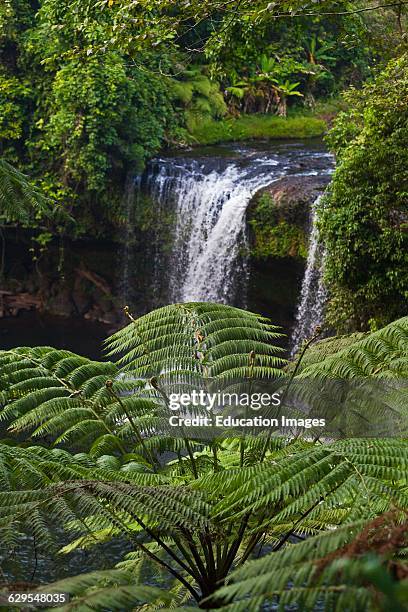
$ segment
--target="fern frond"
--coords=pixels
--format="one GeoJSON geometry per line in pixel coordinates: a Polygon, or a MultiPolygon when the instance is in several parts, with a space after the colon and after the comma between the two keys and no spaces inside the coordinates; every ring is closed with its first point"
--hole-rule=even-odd
{"type": "Polygon", "coordinates": [[[304,368],[299,376],[303,378],[328,376],[342,378],[364,377],[387,378],[407,378],[408,374],[408,317],[403,317],[376,332],[372,333],[318,362],[304,368]]]}
{"type": "MultiPolygon", "coordinates": [[[[176,369],[176,363],[180,362],[182,367],[199,372],[207,377],[221,377],[232,371],[238,372],[243,361],[248,362],[248,355],[253,351],[261,356],[265,365],[277,368],[286,362],[275,355],[282,353],[282,348],[272,346],[271,341],[282,336],[277,328],[271,325],[262,317],[233,307],[209,303],[189,303],[172,305],[161,308],[133,321],[129,325],[112,336],[107,342],[108,355],[121,355],[121,362],[125,368],[144,377],[160,376],[164,370],[176,369]]],[[[264,375],[266,369],[257,373],[264,375]]]]}
{"type": "Polygon", "coordinates": [[[32,219],[34,215],[50,216],[51,212],[50,202],[41,191],[30,183],[27,177],[5,161],[4,159],[0,159],[0,216],[7,222],[12,222],[27,223],[32,219]]]}
{"type": "MultiPolygon", "coordinates": [[[[226,586],[217,591],[216,598],[226,603],[219,609],[232,611],[243,610],[255,611],[261,609],[265,604],[274,606],[278,610],[285,610],[288,605],[295,604],[303,610],[312,612],[318,605],[338,611],[346,609],[354,611],[375,608],[375,602],[386,599],[385,595],[390,596],[390,589],[380,592],[384,581],[372,582],[372,589],[367,589],[367,581],[370,581],[369,566],[373,569],[373,561],[365,557],[369,553],[382,555],[387,548],[387,555],[395,554],[407,544],[406,516],[394,512],[389,515],[384,515],[367,524],[361,522],[352,524],[306,540],[246,564],[245,568],[233,572],[226,586]]],[[[384,572],[384,579],[387,571],[380,556],[374,563],[377,570],[384,572]]]]}
{"type": "Polygon", "coordinates": [[[101,571],[81,574],[72,578],[67,578],[51,584],[46,587],[37,589],[38,593],[44,592],[49,593],[68,593],[72,599],[68,604],[55,608],[61,612],[67,612],[73,610],[93,609],[98,610],[106,609],[118,611],[134,609],[145,603],[161,605],[170,604],[173,598],[169,592],[155,587],[134,584],[134,577],[132,573],[116,569],[117,570],[101,571]]]}

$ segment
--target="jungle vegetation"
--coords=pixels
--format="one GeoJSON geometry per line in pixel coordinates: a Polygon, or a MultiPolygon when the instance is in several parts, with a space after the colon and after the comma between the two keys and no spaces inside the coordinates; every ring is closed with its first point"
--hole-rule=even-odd
{"type": "MultiPolygon", "coordinates": [[[[2,155],[21,170],[30,174],[48,195],[78,220],[71,232],[99,233],[94,219],[102,217],[101,232],[120,221],[123,186],[128,172],[134,172],[162,146],[193,142],[203,137],[195,126],[225,118],[234,126],[233,119],[241,114],[286,115],[288,107],[313,108],[317,100],[336,95],[349,85],[358,85],[371,74],[371,62],[376,63],[384,51],[377,38],[369,45],[374,30],[361,14],[274,19],[274,11],[263,2],[240,3],[237,12],[227,3],[190,2],[173,11],[169,2],[133,4],[128,2],[6,0],[0,9],[0,137],[2,155]]],[[[277,123],[276,136],[298,136],[322,133],[322,127],[307,128],[312,119],[304,121],[304,128],[277,123]]],[[[252,137],[250,125],[247,130],[237,127],[231,131],[234,137],[252,137]]],[[[262,135],[262,129],[254,127],[253,136],[262,135]]],[[[276,10],[285,9],[285,3],[276,3],[276,10]]],[[[349,4],[336,2],[336,10],[349,4]]],[[[222,139],[229,130],[220,129],[222,139]]]]}
{"type": "MultiPolygon", "coordinates": [[[[9,587],[27,581],[40,592],[68,592],[73,600],[61,610],[184,609],[257,610],[274,606],[282,610],[295,603],[303,610],[405,610],[407,604],[408,462],[406,402],[400,388],[408,376],[407,259],[407,195],[406,2],[323,1],[318,3],[254,0],[188,0],[175,7],[173,0],[5,0],[0,7],[0,199],[2,224],[18,223],[46,235],[108,235],[123,222],[122,198],[126,175],[140,170],[147,159],[164,147],[199,144],[201,125],[212,127],[212,143],[243,131],[245,139],[270,128],[270,135],[290,136],[294,123],[306,132],[321,115],[334,122],[327,141],[337,157],[337,166],[319,225],[328,250],[326,280],[330,294],[329,323],[336,329],[355,333],[306,346],[299,362],[288,364],[281,349],[282,332],[262,316],[227,306],[214,304],[179,304],[161,308],[131,322],[106,341],[106,360],[96,361],[53,347],[22,347],[0,351],[0,569],[9,587]],[[358,383],[362,378],[386,389],[396,422],[404,425],[394,437],[348,437],[330,441],[317,436],[198,436],[182,428],[178,436],[168,430],[168,395],[176,386],[251,384],[256,380],[294,386],[315,380],[358,383]],[[120,561],[92,572],[81,571],[52,585],[35,584],[40,561],[117,542],[126,542],[127,552],[120,561]],[[6,560],[17,554],[22,540],[29,541],[35,563],[25,575],[11,573],[6,560]]],[[[330,397],[340,416],[355,410],[355,398],[345,393],[330,397]]],[[[367,410],[385,416],[381,393],[367,402],[367,410]]]]}
{"type": "MultiPolygon", "coordinates": [[[[207,389],[257,380],[286,382],[331,376],[343,381],[365,378],[385,384],[406,380],[408,363],[408,317],[402,318],[379,331],[324,348],[321,358],[287,373],[281,349],[275,346],[282,333],[265,319],[251,313],[224,305],[195,303],[166,306],[132,321],[108,340],[106,348],[113,361],[96,362],[69,352],[48,347],[20,348],[0,352],[1,422],[8,432],[0,444],[2,491],[0,495],[2,552],[18,551],[21,534],[29,535],[38,564],[59,550],[55,524],[67,534],[61,553],[69,556],[76,548],[87,549],[121,538],[132,546],[117,565],[38,587],[39,592],[68,592],[73,600],[60,610],[185,609],[259,610],[273,604],[284,611],[291,602],[308,611],[324,604],[324,610],[403,610],[407,601],[407,480],[406,403],[393,402],[403,418],[400,438],[348,438],[330,442],[317,436],[245,435],[241,437],[196,435],[192,429],[168,430],[169,393],[203,386],[207,389]],[[147,586],[142,580],[149,568],[154,579],[147,586]]],[[[346,396],[343,411],[352,410],[353,399],[346,396]]],[[[372,400],[363,410],[372,411],[372,400]]]]}
{"type": "Polygon", "coordinates": [[[328,252],[326,278],[332,295],[328,316],[337,329],[347,331],[382,325],[405,313],[408,300],[408,89],[408,57],[405,52],[400,58],[390,61],[386,69],[360,91],[352,90],[346,94],[351,110],[340,113],[328,137],[329,144],[336,154],[337,168],[326,198],[320,229],[328,252]]]}
{"type": "Polygon", "coordinates": [[[0,7],[0,144],[2,158],[28,176],[61,213],[51,221],[33,216],[29,223],[44,246],[55,234],[71,236],[119,236],[124,224],[123,196],[126,177],[139,171],[150,157],[162,148],[258,137],[305,137],[321,135],[340,109],[341,113],[328,137],[329,147],[335,152],[338,164],[321,229],[330,253],[326,281],[331,293],[330,324],[340,331],[375,328],[403,315],[407,296],[406,261],[406,176],[401,174],[406,166],[406,1],[375,3],[360,0],[316,3],[250,1],[192,0],[175,8],[171,0],[135,3],[125,0],[5,0],[0,7]],[[362,158],[371,160],[368,167],[360,162],[362,158]]]}

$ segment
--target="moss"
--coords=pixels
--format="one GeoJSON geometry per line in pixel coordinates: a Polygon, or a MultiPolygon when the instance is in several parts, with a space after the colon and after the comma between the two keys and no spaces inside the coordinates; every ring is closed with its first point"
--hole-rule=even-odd
{"type": "Polygon", "coordinates": [[[269,258],[267,257],[282,258],[288,257],[297,258],[307,258],[307,245],[304,233],[302,229],[283,220],[279,221],[277,225],[273,226],[266,226],[259,224],[253,219],[250,223],[254,233],[254,245],[251,251],[253,256],[257,258],[269,258]]]}
{"type": "Polygon", "coordinates": [[[256,197],[255,195],[255,203],[251,208],[249,222],[252,232],[252,242],[251,255],[257,259],[276,258],[284,258],[288,257],[301,259],[307,257],[308,248],[306,235],[304,229],[300,226],[286,219],[282,215],[282,211],[277,208],[273,199],[269,193],[265,192],[256,197]]]}
{"type": "Polygon", "coordinates": [[[322,136],[326,130],[326,121],[310,116],[294,116],[286,118],[269,115],[253,115],[242,115],[236,119],[231,117],[220,120],[215,120],[204,116],[196,117],[194,121],[188,122],[188,127],[191,137],[192,144],[214,144],[222,142],[256,139],[310,138],[322,136]]]}

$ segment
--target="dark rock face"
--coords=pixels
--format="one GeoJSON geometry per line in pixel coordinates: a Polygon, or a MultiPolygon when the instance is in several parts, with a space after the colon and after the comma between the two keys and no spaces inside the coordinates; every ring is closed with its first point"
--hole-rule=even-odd
{"type": "Polygon", "coordinates": [[[299,224],[303,221],[307,223],[309,218],[309,210],[311,205],[321,193],[322,194],[330,181],[329,176],[287,176],[268,186],[265,189],[271,196],[278,208],[287,219],[299,224]]]}
{"type": "Polygon", "coordinates": [[[311,207],[316,198],[323,193],[330,180],[330,176],[286,176],[257,191],[247,209],[247,223],[249,232],[250,268],[250,281],[248,289],[248,305],[250,309],[267,313],[273,321],[283,326],[288,330],[293,324],[307,254],[311,207]]]}

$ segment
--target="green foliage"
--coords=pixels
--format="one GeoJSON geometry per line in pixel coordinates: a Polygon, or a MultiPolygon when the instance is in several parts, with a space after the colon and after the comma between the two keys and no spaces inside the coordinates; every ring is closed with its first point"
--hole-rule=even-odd
{"type": "Polygon", "coordinates": [[[350,3],[319,3],[319,7],[307,8],[296,3],[289,6],[284,2],[272,4],[257,2],[253,7],[238,5],[237,10],[241,12],[240,18],[224,18],[222,33],[216,30],[207,42],[206,53],[214,72],[222,75],[229,85],[227,90],[233,97],[232,103],[245,112],[257,110],[264,113],[265,109],[285,115],[288,95],[302,96],[305,106],[314,107],[316,98],[335,94],[347,84],[361,82],[368,73],[368,64],[372,50],[367,42],[367,27],[361,14],[347,14],[350,3]],[[323,15],[325,8],[338,16],[323,15]],[[291,19],[290,14],[295,14],[296,18],[291,19]],[[302,18],[302,13],[309,15],[302,18]]]}
{"type": "Polygon", "coordinates": [[[198,67],[183,71],[181,76],[181,80],[172,79],[170,87],[176,106],[180,106],[183,111],[186,126],[190,133],[194,132],[195,126],[200,125],[204,122],[214,120],[221,119],[227,114],[227,106],[220,91],[218,83],[211,81],[198,67]]]}
{"type": "Polygon", "coordinates": [[[175,81],[172,84],[172,92],[175,100],[179,101],[182,105],[186,107],[192,102],[193,96],[193,84],[188,81],[186,82],[173,80],[175,81]]]}
{"type": "MultiPolygon", "coordinates": [[[[250,127],[248,119],[214,122],[226,115],[225,91],[232,112],[272,112],[285,115],[288,101],[298,99],[313,107],[317,98],[337,93],[347,83],[359,84],[368,73],[368,61],[380,54],[376,44],[367,45],[374,20],[365,20],[364,13],[347,14],[349,3],[323,2],[312,9],[316,16],[302,17],[305,7],[299,3],[280,2],[273,5],[263,0],[228,3],[227,7],[217,0],[207,3],[196,0],[173,12],[169,0],[134,5],[130,2],[89,2],[46,0],[39,6],[27,0],[8,0],[0,10],[0,137],[9,160],[41,181],[48,193],[81,220],[77,232],[91,231],[101,211],[106,225],[120,222],[120,203],[125,177],[166,143],[187,140],[181,124],[185,123],[192,134],[192,141],[207,143],[251,137],[300,137],[321,134],[324,127],[279,124],[261,127],[256,117],[250,127]],[[199,62],[191,62],[191,48],[204,52],[199,62]],[[324,10],[346,14],[320,15],[324,10]]],[[[398,32],[391,31],[390,11],[386,11],[389,37],[398,38],[398,32]]],[[[397,19],[401,29],[405,22],[405,9],[397,19]]]]}
{"type": "MultiPolygon", "coordinates": [[[[70,606],[103,605],[111,609],[145,602],[149,605],[181,605],[193,599],[205,606],[203,599],[213,597],[213,607],[229,606],[233,610],[255,609],[276,596],[282,606],[297,600],[309,608],[323,597],[339,610],[348,600],[341,589],[331,588],[341,571],[341,585],[351,585],[356,607],[383,595],[400,601],[400,586],[381,578],[383,563],[378,526],[390,523],[395,535],[386,556],[397,564],[397,554],[407,546],[401,539],[407,531],[398,527],[405,520],[408,507],[408,448],[405,440],[352,439],[323,444],[300,438],[264,437],[197,439],[186,433],[179,437],[157,435],[168,415],[168,394],[171,389],[197,385],[199,380],[231,383],[254,376],[265,380],[285,375],[278,349],[271,344],[280,334],[266,319],[226,305],[193,303],[167,306],[135,320],[108,340],[109,353],[119,356],[118,362],[95,362],[68,352],[47,348],[22,348],[0,353],[1,420],[10,423],[9,435],[19,435],[20,447],[10,439],[0,445],[2,539],[10,547],[19,532],[34,534],[38,554],[52,554],[55,549],[53,525],[59,524],[72,538],[62,552],[94,546],[122,535],[134,548],[108,575],[102,573],[82,574],[39,590],[65,590],[74,596],[70,606]],[[374,531],[380,559],[369,568],[362,549],[358,575],[353,562],[342,563],[354,542],[366,542],[374,531]],[[168,593],[138,586],[142,570],[149,563],[167,573],[168,593]],[[246,560],[261,553],[264,542],[272,553],[247,565],[246,560]],[[361,581],[362,570],[375,590],[361,581]],[[289,541],[316,536],[294,544],[289,541]],[[229,583],[217,593],[218,585],[229,583]]],[[[408,360],[408,324],[405,318],[302,371],[300,376],[310,375],[313,367],[347,378],[362,373],[369,377],[394,376],[406,372],[408,360]]]]}
{"type": "MultiPolygon", "coordinates": [[[[251,381],[253,377],[303,383],[309,379],[401,381],[408,375],[408,321],[406,317],[368,335],[323,341],[310,351],[291,377],[279,347],[280,331],[261,316],[217,304],[176,304],[133,320],[106,343],[112,361],[97,362],[52,347],[22,348],[0,352],[1,423],[8,436],[0,442],[0,528],[3,548],[14,548],[21,532],[34,539],[36,556],[56,553],[55,525],[69,535],[63,554],[126,537],[133,550],[109,573],[82,574],[41,590],[65,590],[75,597],[68,609],[156,607],[197,603],[230,610],[256,610],[273,602],[282,609],[294,603],[308,611],[323,601],[328,609],[403,609],[406,599],[406,569],[400,559],[407,552],[408,450],[406,439],[351,439],[334,442],[277,436],[207,437],[183,431],[178,437],[168,428],[170,390],[251,381]],[[162,590],[140,586],[144,569],[153,566],[166,574],[162,590]]],[[[241,110],[286,114],[287,100],[300,98],[313,108],[316,97],[335,93],[346,84],[359,84],[376,49],[362,44],[368,29],[362,17],[295,16],[297,11],[340,11],[361,5],[324,1],[309,9],[299,2],[193,0],[176,9],[170,0],[137,3],[126,0],[44,0],[40,6],[27,0],[8,0],[0,6],[0,135],[2,151],[16,166],[30,172],[48,195],[79,219],[78,234],[93,230],[95,219],[118,223],[123,180],[164,144],[185,135],[177,126],[186,124],[192,142],[211,143],[242,139],[318,136],[326,130],[323,120],[293,115],[286,119],[265,114],[239,115],[241,110]],[[210,79],[204,66],[186,69],[186,52],[199,44],[218,81],[210,79]],[[222,91],[227,91],[231,114],[227,119],[222,91]]],[[[405,313],[408,294],[406,229],[407,59],[403,55],[359,93],[353,89],[329,139],[339,163],[320,223],[329,254],[326,273],[331,292],[329,319],[340,329],[377,327],[405,313]]],[[[49,211],[47,201],[25,176],[0,161],[0,205],[3,219],[29,224],[49,211]]],[[[267,202],[256,224],[259,254],[305,253],[299,232],[281,220],[272,231],[264,226],[267,202]]],[[[334,405],[341,411],[353,408],[336,396],[334,405]]],[[[45,244],[51,235],[44,231],[38,239],[45,244]]]]}
{"type": "Polygon", "coordinates": [[[307,258],[307,238],[303,228],[280,217],[279,212],[274,206],[273,200],[269,194],[264,193],[257,200],[255,210],[252,214],[249,223],[253,233],[253,238],[254,244],[252,248],[252,254],[257,258],[265,258],[270,257],[279,258],[290,257],[307,258]]]}
{"type": "Polygon", "coordinates": [[[50,203],[39,189],[36,188],[29,182],[27,177],[11,166],[4,160],[0,158],[0,219],[4,222],[18,222],[24,224],[32,223],[34,217],[40,219],[51,215],[51,208],[50,203]]]}
{"type": "Polygon", "coordinates": [[[289,77],[293,77],[293,74],[306,72],[304,66],[290,57],[282,57],[278,59],[262,54],[259,59],[258,65],[255,72],[243,77],[231,87],[227,87],[227,91],[239,101],[239,105],[245,112],[249,110],[263,112],[270,112],[274,111],[281,116],[287,116],[287,98],[294,96],[304,97],[297,89],[301,82],[292,82],[289,77]]]}
{"type": "MultiPolygon", "coordinates": [[[[196,565],[189,557],[184,547],[189,547],[201,556],[201,562],[221,580],[231,565],[217,564],[212,568],[207,547],[230,553],[230,562],[241,563],[264,536],[277,552],[262,560],[268,569],[283,568],[273,583],[275,591],[267,590],[267,597],[286,590],[301,560],[305,561],[298,582],[308,577],[313,585],[312,562],[343,546],[356,532],[354,524],[358,518],[362,529],[366,520],[396,503],[406,508],[406,467],[408,460],[406,443],[390,442],[374,445],[371,441],[350,441],[320,448],[296,445],[277,447],[261,465],[245,468],[234,468],[201,477],[188,486],[155,482],[145,486],[141,475],[94,469],[89,464],[83,468],[76,459],[57,455],[53,462],[48,452],[35,453],[35,449],[1,448],[3,473],[12,470],[15,492],[9,491],[0,494],[0,508],[8,525],[3,534],[6,542],[16,529],[21,529],[29,512],[29,525],[36,535],[37,544],[47,548],[52,545],[52,521],[59,520],[78,536],[77,546],[82,546],[83,537],[91,536],[97,541],[102,528],[112,538],[118,529],[131,540],[143,555],[151,558],[149,551],[136,537],[140,527],[149,533],[164,551],[178,556],[186,552],[181,576],[200,582],[205,595],[213,592],[216,585],[209,582],[209,575],[198,578],[196,565]],[[313,539],[283,548],[289,534],[294,533],[298,535],[318,533],[323,527],[336,526],[344,522],[348,524],[319,538],[317,547],[313,539]],[[212,538],[201,548],[200,542],[207,532],[212,538]],[[389,479],[399,479],[399,485],[393,485],[389,479]],[[244,524],[245,532],[240,536],[244,524]]],[[[258,596],[271,581],[258,578],[262,572],[258,566],[254,586],[258,596]]],[[[288,591],[285,598],[292,601],[302,594],[296,589],[288,591]]],[[[127,567],[135,571],[141,560],[138,555],[127,567]]],[[[72,587],[80,587],[84,576],[72,580],[72,587]]],[[[309,598],[325,593],[325,584],[318,593],[313,589],[309,598]]],[[[249,586],[244,582],[238,595],[249,586]]],[[[160,556],[151,559],[160,565],[160,556]]],[[[118,579],[113,571],[112,582],[118,579]]],[[[360,596],[369,596],[364,590],[360,596]]]]}
{"type": "MultiPolygon", "coordinates": [[[[298,81],[294,73],[305,73],[302,86],[310,89],[310,76],[322,86],[322,90],[327,93],[337,87],[335,81],[359,79],[366,68],[369,51],[362,41],[366,41],[367,28],[360,14],[347,14],[351,4],[347,2],[334,3],[330,0],[319,2],[319,6],[307,7],[300,2],[281,1],[273,4],[265,0],[231,2],[226,5],[222,0],[193,0],[177,11],[173,11],[170,0],[161,0],[155,3],[143,3],[143,9],[129,1],[109,3],[110,10],[122,27],[108,29],[102,43],[104,46],[119,45],[134,54],[147,46],[181,45],[190,53],[195,50],[203,52],[217,74],[228,78],[227,86],[232,86],[240,80],[237,75],[252,77],[261,66],[263,55],[279,64],[286,66],[284,75],[274,75],[274,77],[298,81]],[[325,11],[339,13],[338,17],[323,15],[325,11]],[[134,23],[138,24],[140,30],[135,32],[134,23]]],[[[102,0],[96,6],[106,8],[106,3],[102,0]]]]}
{"type": "Polygon", "coordinates": [[[329,339],[318,344],[309,356],[307,351],[306,356],[296,368],[296,375],[291,386],[295,404],[300,402],[308,406],[309,412],[326,416],[326,425],[334,432],[344,432],[340,435],[407,436],[408,413],[407,396],[408,317],[404,317],[371,334],[353,334],[349,337],[329,339]]]}
{"type": "MultiPolygon", "coordinates": [[[[375,332],[367,335],[357,334],[357,340],[354,333],[349,339],[331,340],[325,341],[328,349],[327,354],[324,359],[320,359],[304,368],[301,374],[302,377],[314,377],[330,375],[334,377],[347,378],[373,376],[386,379],[391,378],[404,380],[408,374],[408,317],[404,317],[375,332]],[[350,339],[352,343],[348,346],[350,339]]],[[[323,356],[321,352],[318,347],[318,355],[323,356]]],[[[323,342],[320,346],[324,349],[325,345],[323,342]]]]}
{"type": "Polygon", "coordinates": [[[252,254],[257,258],[283,258],[288,257],[303,258],[307,258],[307,247],[305,233],[302,229],[294,225],[289,224],[283,220],[272,227],[257,225],[256,220],[252,220],[251,226],[254,231],[255,237],[255,244],[252,250],[252,254]]]}
{"type": "Polygon", "coordinates": [[[379,518],[366,525],[361,522],[337,529],[333,532],[311,538],[300,544],[249,563],[242,569],[236,571],[232,574],[228,585],[218,591],[216,597],[221,600],[235,602],[218,608],[223,610],[256,612],[264,605],[275,604],[277,610],[284,611],[290,605],[300,606],[302,610],[313,612],[318,607],[338,611],[385,610],[389,605],[394,610],[403,612],[407,598],[407,584],[400,583],[394,578],[396,570],[405,571],[403,561],[395,560],[391,568],[387,554],[396,557],[407,548],[407,520],[397,514],[390,514],[379,518]],[[381,555],[375,555],[380,549],[381,555]]]}
{"type": "MultiPolygon", "coordinates": [[[[339,352],[339,351],[352,345],[357,341],[364,338],[365,334],[361,332],[357,332],[352,334],[340,336],[329,337],[314,343],[307,350],[298,367],[298,372],[310,365],[321,362],[324,359],[329,356],[339,352]]],[[[291,362],[287,368],[292,372],[297,364],[295,362],[291,362]]]]}
{"type": "Polygon", "coordinates": [[[327,250],[326,277],[330,292],[328,320],[340,330],[367,329],[371,323],[382,325],[405,313],[408,294],[408,266],[406,169],[408,164],[408,112],[406,102],[408,91],[408,57],[405,55],[398,60],[392,61],[383,73],[379,74],[374,83],[368,84],[359,92],[352,90],[347,94],[350,110],[340,114],[327,140],[337,155],[338,165],[322,213],[320,224],[327,250]]]}
{"type": "Polygon", "coordinates": [[[134,585],[134,577],[131,573],[120,570],[109,570],[82,574],[73,578],[64,579],[47,586],[47,590],[39,588],[38,593],[67,593],[75,600],[65,605],[54,608],[59,612],[75,611],[80,612],[85,606],[87,610],[99,610],[108,609],[112,611],[122,612],[123,610],[140,609],[141,604],[159,608],[166,604],[170,605],[174,598],[171,593],[167,592],[163,589],[140,585],[134,585]]]}
{"type": "Polygon", "coordinates": [[[172,375],[175,363],[191,373],[219,379],[247,378],[249,371],[260,378],[279,375],[278,368],[286,361],[273,355],[284,351],[270,343],[282,336],[277,327],[270,324],[267,319],[240,309],[213,303],[171,304],[133,321],[130,325],[113,335],[108,341],[109,355],[117,355],[126,352],[119,362],[137,377],[156,377],[159,385],[161,379],[172,375]],[[252,350],[256,351],[259,358],[254,367],[248,364],[248,355],[252,350]]]}
{"type": "MultiPolygon", "coordinates": [[[[260,117],[223,120],[227,110],[226,99],[233,117],[240,112],[276,113],[286,117],[288,103],[298,100],[313,108],[316,99],[337,93],[346,83],[359,83],[367,73],[367,64],[373,51],[360,43],[367,33],[367,25],[359,15],[318,16],[320,10],[333,8],[330,1],[320,3],[315,17],[291,17],[293,12],[306,10],[300,3],[279,2],[272,6],[264,0],[227,3],[216,0],[209,3],[196,0],[174,10],[169,0],[136,4],[129,2],[45,0],[39,6],[27,0],[8,0],[0,9],[0,134],[2,149],[12,163],[35,177],[49,195],[77,219],[77,234],[107,232],[121,223],[122,194],[127,174],[138,169],[163,146],[180,142],[210,144],[222,141],[256,137],[304,137],[322,135],[324,124],[313,118],[303,123],[300,117],[284,123],[269,122],[260,117]],[[203,55],[191,57],[192,49],[199,49],[203,55]]],[[[349,9],[349,3],[335,3],[339,13],[342,5],[349,9]]]]}
{"type": "Polygon", "coordinates": [[[142,438],[141,432],[159,432],[168,422],[168,407],[158,389],[164,390],[181,376],[179,369],[183,368],[186,383],[199,383],[203,377],[223,381],[247,377],[250,370],[248,355],[253,349],[257,351],[257,364],[251,368],[252,375],[260,378],[280,375],[280,367],[286,362],[277,355],[283,351],[271,345],[271,341],[281,336],[277,329],[250,313],[213,304],[189,304],[165,307],[142,317],[114,335],[109,342],[111,353],[123,355],[119,362],[121,368],[110,362],[95,362],[65,351],[48,348],[24,348],[3,352],[0,357],[2,368],[1,386],[6,404],[0,414],[2,420],[12,421],[11,431],[20,434],[30,432],[33,439],[53,438],[55,445],[64,444],[71,448],[79,445],[95,457],[111,452],[137,452],[154,465],[159,460],[142,438]],[[156,381],[154,387],[146,388],[143,382],[153,377],[156,381]]]}
{"type": "Polygon", "coordinates": [[[119,49],[94,52],[92,46],[100,41],[110,24],[110,14],[97,10],[89,13],[85,30],[80,16],[69,2],[44,1],[38,11],[32,3],[12,0],[0,34],[0,135],[6,155],[15,165],[30,172],[48,195],[78,220],[77,233],[104,233],[111,223],[119,224],[123,187],[127,173],[141,168],[147,158],[151,157],[170,136],[179,121],[172,106],[168,80],[160,74],[169,67],[167,57],[147,52],[135,62],[119,49]]]}
{"type": "Polygon", "coordinates": [[[7,74],[0,66],[0,139],[4,141],[12,141],[21,138],[23,129],[24,119],[24,101],[28,96],[30,90],[15,76],[7,74]]]}
{"type": "Polygon", "coordinates": [[[166,114],[170,108],[166,98],[165,87],[155,82],[138,68],[126,68],[126,61],[118,55],[113,54],[83,59],[73,59],[55,73],[52,89],[52,107],[48,118],[41,120],[41,135],[36,144],[42,158],[61,159],[61,166],[55,184],[50,183],[46,186],[52,190],[54,197],[58,197],[59,180],[67,187],[61,194],[65,205],[81,205],[81,210],[76,214],[85,219],[93,211],[84,204],[98,197],[98,206],[109,206],[104,214],[113,217],[123,187],[120,183],[124,180],[128,168],[142,166],[145,159],[150,156],[159,148],[165,133],[166,114]],[[114,191],[109,185],[108,181],[113,181],[114,191]]]}

